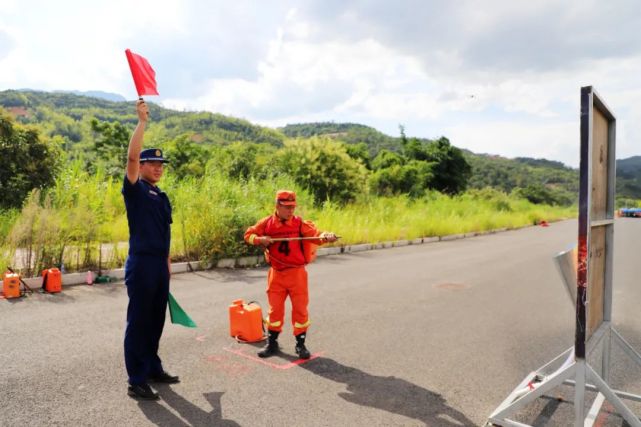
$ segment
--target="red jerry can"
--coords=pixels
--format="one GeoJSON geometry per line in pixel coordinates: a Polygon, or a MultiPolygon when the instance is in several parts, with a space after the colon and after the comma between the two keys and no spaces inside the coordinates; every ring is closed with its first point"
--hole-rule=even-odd
{"type": "Polygon", "coordinates": [[[21,296],[20,287],[20,277],[17,273],[5,272],[3,276],[3,293],[4,297],[8,299],[12,298],[16,298],[21,296]]]}
{"type": "Polygon", "coordinates": [[[232,302],[229,308],[230,331],[230,335],[240,341],[249,342],[255,342],[260,341],[264,338],[262,312],[260,306],[254,302],[246,303],[241,299],[232,302]]]}
{"type": "Polygon", "coordinates": [[[61,273],[58,268],[50,268],[42,271],[42,275],[43,279],[42,289],[50,293],[56,293],[61,292],[62,288],[62,277],[61,273]]]}

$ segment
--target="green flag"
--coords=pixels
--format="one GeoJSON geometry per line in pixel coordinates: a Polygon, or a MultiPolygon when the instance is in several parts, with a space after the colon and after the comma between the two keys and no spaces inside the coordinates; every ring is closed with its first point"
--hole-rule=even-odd
{"type": "Polygon", "coordinates": [[[171,322],[174,324],[179,324],[188,327],[196,328],[196,325],[195,323],[180,306],[174,298],[170,292],[168,298],[168,305],[170,314],[171,322]]]}

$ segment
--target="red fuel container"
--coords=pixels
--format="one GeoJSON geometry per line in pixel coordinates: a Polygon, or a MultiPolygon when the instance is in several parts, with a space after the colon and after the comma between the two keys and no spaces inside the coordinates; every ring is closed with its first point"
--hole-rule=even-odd
{"type": "Polygon", "coordinates": [[[56,293],[61,292],[62,288],[62,277],[61,273],[58,268],[51,268],[42,271],[43,281],[43,289],[47,292],[52,293],[56,293]]]}
{"type": "Polygon", "coordinates": [[[263,326],[262,312],[260,306],[254,302],[247,304],[241,299],[234,301],[229,307],[230,335],[241,341],[250,342],[257,342],[263,339],[263,326]]]}
{"type": "Polygon", "coordinates": [[[4,297],[8,299],[12,298],[16,298],[21,296],[20,287],[20,276],[15,273],[6,272],[3,276],[3,293],[4,297]]]}

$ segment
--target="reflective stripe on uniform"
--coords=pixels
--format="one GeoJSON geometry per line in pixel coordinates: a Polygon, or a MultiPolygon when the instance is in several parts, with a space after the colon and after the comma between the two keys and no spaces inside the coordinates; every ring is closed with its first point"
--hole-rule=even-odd
{"type": "Polygon", "coordinates": [[[294,323],[294,327],[297,328],[305,328],[310,326],[311,322],[308,318],[307,322],[303,323],[303,324],[296,322],[294,323]]]}
{"type": "Polygon", "coordinates": [[[271,323],[267,317],[264,321],[265,324],[270,327],[280,327],[282,323],[281,321],[272,322],[271,323]]]}
{"type": "Polygon", "coordinates": [[[254,241],[257,236],[256,234],[251,234],[248,239],[250,244],[253,245],[254,245],[254,241]]]}

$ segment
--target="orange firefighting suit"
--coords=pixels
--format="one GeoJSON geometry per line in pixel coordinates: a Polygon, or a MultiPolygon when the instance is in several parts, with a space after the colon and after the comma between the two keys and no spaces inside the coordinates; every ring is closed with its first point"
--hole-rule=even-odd
{"type": "MultiPolygon", "coordinates": [[[[323,238],[316,240],[275,242],[267,248],[265,255],[267,260],[271,267],[268,273],[267,293],[269,305],[267,324],[269,330],[278,332],[282,331],[284,320],[285,300],[289,295],[292,306],[292,314],[293,334],[297,335],[306,332],[310,324],[308,313],[308,278],[305,265],[311,261],[310,246],[324,243],[323,238]]],[[[303,221],[301,217],[295,216],[285,222],[274,214],[257,221],[255,225],[248,228],[244,235],[245,242],[257,246],[256,237],[267,236],[274,238],[299,237],[315,237],[321,235],[312,221],[303,221]]]]}

